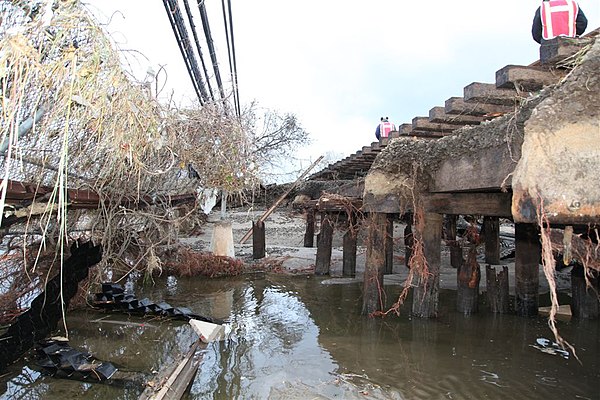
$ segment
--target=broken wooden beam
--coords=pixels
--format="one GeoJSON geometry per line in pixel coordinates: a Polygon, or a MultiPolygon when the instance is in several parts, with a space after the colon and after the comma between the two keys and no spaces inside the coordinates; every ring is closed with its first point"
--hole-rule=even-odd
{"type": "Polygon", "coordinates": [[[503,266],[501,271],[496,272],[496,268],[486,264],[486,287],[488,303],[491,311],[494,313],[499,313],[504,314],[508,313],[510,308],[509,285],[509,275],[507,266],[503,266]]]}
{"type": "Polygon", "coordinates": [[[508,65],[496,72],[496,88],[515,89],[519,91],[536,91],[540,90],[544,87],[558,83],[566,74],[565,70],[552,69],[530,66],[508,65]]]}
{"type": "Polygon", "coordinates": [[[474,82],[464,88],[464,100],[468,103],[475,103],[479,102],[509,106],[519,104],[521,99],[515,89],[498,89],[495,84],[491,84],[474,82]]]}

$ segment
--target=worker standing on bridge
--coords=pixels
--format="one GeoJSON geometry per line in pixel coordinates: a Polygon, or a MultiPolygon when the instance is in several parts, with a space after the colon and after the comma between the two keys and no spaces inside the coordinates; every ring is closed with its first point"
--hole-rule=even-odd
{"type": "Polygon", "coordinates": [[[582,35],[587,27],[587,18],[576,2],[572,0],[544,0],[536,12],[534,18],[532,28],[532,35],[535,41],[541,44],[543,40],[549,40],[559,36],[574,37],[582,35]]]}
{"type": "Polygon", "coordinates": [[[394,124],[389,122],[388,117],[381,117],[380,122],[376,129],[375,135],[378,140],[382,138],[387,138],[391,132],[396,130],[396,128],[394,124]]]}

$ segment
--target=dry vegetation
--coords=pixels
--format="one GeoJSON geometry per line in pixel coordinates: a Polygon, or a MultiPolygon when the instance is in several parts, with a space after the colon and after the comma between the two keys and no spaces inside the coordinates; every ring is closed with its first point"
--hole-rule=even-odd
{"type": "Polygon", "coordinates": [[[257,183],[250,141],[240,121],[232,116],[224,102],[180,109],[157,102],[151,82],[137,82],[123,69],[119,53],[111,39],[78,0],[58,1],[54,10],[47,9],[44,1],[0,1],[0,10],[0,166],[2,173],[0,188],[0,206],[5,212],[0,218],[5,228],[8,217],[21,215],[21,219],[4,232],[4,244],[17,237],[22,246],[10,248],[3,256],[28,262],[0,263],[0,273],[6,282],[0,293],[3,310],[8,310],[16,291],[11,288],[18,282],[25,282],[19,294],[40,288],[51,273],[48,265],[40,267],[42,254],[56,254],[57,265],[68,256],[67,246],[75,239],[90,239],[103,244],[104,258],[95,275],[98,280],[148,268],[150,272],[162,264],[161,254],[176,247],[179,229],[185,226],[198,227],[197,188],[217,188],[236,193],[257,183]],[[24,182],[40,194],[32,201],[7,201],[8,181],[24,182]],[[73,189],[90,193],[87,199],[73,198],[73,189]]]}

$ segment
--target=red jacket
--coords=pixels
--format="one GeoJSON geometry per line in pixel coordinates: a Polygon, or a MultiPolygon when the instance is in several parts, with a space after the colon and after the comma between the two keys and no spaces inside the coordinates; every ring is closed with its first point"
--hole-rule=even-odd
{"type": "Polygon", "coordinates": [[[543,29],[542,36],[545,40],[549,40],[559,36],[575,37],[577,33],[576,23],[579,10],[577,3],[572,0],[551,0],[549,1],[543,1],[541,8],[541,18],[543,29]]]}

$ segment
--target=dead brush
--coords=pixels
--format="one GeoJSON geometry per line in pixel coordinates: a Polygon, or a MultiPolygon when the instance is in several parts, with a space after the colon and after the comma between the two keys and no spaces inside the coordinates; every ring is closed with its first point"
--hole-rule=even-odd
{"type": "Polygon", "coordinates": [[[210,278],[232,276],[238,276],[246,270],[245,265],[242,261],[225,256],[218,256],[208,253],[199,252],[189,248],[181,248],[178,252],[174,260],[165,262],[163,269],[164,272],[181,277],[205,276],[210,278]]]}

